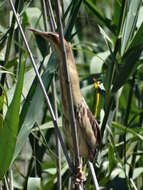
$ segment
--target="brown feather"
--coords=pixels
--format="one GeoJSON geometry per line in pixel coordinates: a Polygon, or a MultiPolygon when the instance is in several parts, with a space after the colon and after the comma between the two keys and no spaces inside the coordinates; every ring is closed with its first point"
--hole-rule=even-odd
{"type": "MultiPolygon", "coordinates": [[[[69,43],[65,40],[64,41],[66,50],[68,66],[68,70],[70,78],[72,94],[74,107],[77,126],[78,137],[79,147],[80,156],[84,157],[92,161],[95,157],[96,151],[100,143],[100,132],[98,126],[98,124],[89,108],[88,107],[81,93],[79,82],[79,79],[77,71],[76,66],[69,43]]],[[[43,32],[32,29],[35,32],[44,38],[49,42],[51,42],[52,45],[56,51],[57,54],[60,62],[59,67],[59,74],[61,93],[61,98],[63,113],[63,123],[68,142],[71,150],[72,154],[74,154],[74,149],[71,130],[69,115],[70,115],[70,111],[68,107],[68,101],[66,89],[66,82],[65,77],[63,73],[64,67],[62,61],[62,53],[60,44],[59,35],[53,32],[43,32]]]]}

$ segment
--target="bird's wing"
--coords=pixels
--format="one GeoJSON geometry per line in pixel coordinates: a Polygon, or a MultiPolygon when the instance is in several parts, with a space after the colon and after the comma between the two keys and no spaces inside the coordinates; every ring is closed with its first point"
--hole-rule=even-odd
{"type": "Polygon", "coordinates": [[[85,141],[87,146],[88,152],[88,156],[87,156],[91,161],[95,158],[96,152],[97,149],[100,143],[100,133],[97,121],[95,119],[92,113],[89,109],[84,99],[83,99],[82,103],[75,109],[76,113],[75,116],[76,114],[77,125],[79,126],[82,133],[83,142],[84,141],[85,141]]]}

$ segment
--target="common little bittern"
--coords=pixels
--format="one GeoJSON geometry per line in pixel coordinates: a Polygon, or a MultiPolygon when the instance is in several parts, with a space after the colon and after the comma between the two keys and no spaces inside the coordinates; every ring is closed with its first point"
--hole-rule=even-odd
{"type": "MultiPolygon", "coordinates": [[[[72,51],[69,44],[65,39],[64,42],[66,50],[68,67],[68,69],[70,79],[72,95],[74,108],[77,127],[79,150],[80,156],[86,158],[86,159],[91,161],[95,158],[96,150],[100,142],[100,134],[97,121],[96,120],[89,108],[84,98],[81,93],[79,82],[79,79],[77,71],[75,62],[73,58],[72,51]]],[[[68,107],[68,98],[66,88],[66,82],[64,74],[63,75],[64,67],[62,61],[62,51],[61,49],[59,36],[57,33],[51,32],[42,32],[37,30],[31,29],[46,40],[51,43],[51,44],[55,50],[59,60],[60,61],[59,66],[59,76],[61,92],[61,100],[63,112],[63,123],[70,150],[73,156],[74,154],[74,148],[72,136],[72,132],[71,131],[72,129],[70,125],[70,111],[68,107]]]]}

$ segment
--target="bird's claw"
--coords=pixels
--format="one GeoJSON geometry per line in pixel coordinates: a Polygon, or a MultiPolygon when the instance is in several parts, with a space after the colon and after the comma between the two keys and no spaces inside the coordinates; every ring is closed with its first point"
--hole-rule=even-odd
{"type": "Polygon", "coordinates": [[[83,171],[81,166],[78,166],[76,170],[75,180],[75,184],[82,184],[83,182],[84,180],[85,182],[85,176],[84,171],[83,171]]]}

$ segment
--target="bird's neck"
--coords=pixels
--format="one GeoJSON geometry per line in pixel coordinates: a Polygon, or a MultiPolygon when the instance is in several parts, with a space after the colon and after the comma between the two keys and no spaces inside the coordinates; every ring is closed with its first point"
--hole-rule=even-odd
{"type": "MultiPolygon", "coordinates": [[[[75,62],[73,56],[72,51],[70,46],[66,41],[65,44],[67,59],[67,63],[68,69],[70,80],[71,88],[73,99],[74,106],[75,105],[80,104],[82,100],[82,97],[80,89],[79,78],[77,71],[75,62]]],[[[60,83],[66,87],[66,82],[64,72],[65,67],[64,66],[63,61],[61,48],[59,46],[59,51],[60,55],[58,55],[60,60],[59,71],[60,83]]]]}

